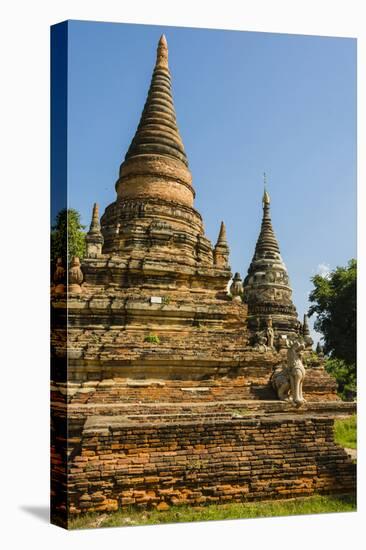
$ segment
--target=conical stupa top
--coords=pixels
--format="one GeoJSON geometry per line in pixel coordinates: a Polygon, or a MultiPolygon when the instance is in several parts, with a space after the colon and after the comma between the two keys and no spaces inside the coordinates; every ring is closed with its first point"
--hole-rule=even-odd
{"type": "Polygon", "coordinates": [[[304,314],[303,323],[303,336],[309,336],[310,334],[310,332],[308,322],[308,318],[306,314],[304,314]]]}
{"type": "Polygon", "coordinates": [[[160,38],[158,43],[157,54],[156,67],[163,67],[169,70],[168,63],[168,46],[166,38],[164,34],[162,34],[160,38]]]}
{"type": "Polygon", "coordinates": [[[265,186],[262,200],[263,214],[260,232],[256,245],[255,251],[244,282],[244,300],[248,305],[248,326],[255,332],[262,326],[268,326],[270,318],[275,331],[281,334],[296,335],[299,331],[299,323],[295,306],[292,301],[292,292],[286,267],[281,257],[278,243],[272,227],[270,212],[270,197],[265,186]]]}
{"type": "Polygon", "coordinates": [[[136,133],[126,154],[125,161],[136,156],[147,154],[168,156],[179,160],[188,166],[188,162],[177,124],[176,117],[171,88],[171,78],[168,63],[168,50],[166,38],[162,35],[158,44],[156,61],[147,98],[136,133]]]}
{"type": "Polygon", "coordinates": [[[262,201],[263,205],[263,214],[261,228],[259,236],[257,242],[256,246],[255,253],[263,254],[265,252],[272,252],[280,254],[279,246],[275,235],[273,229],[270,214],[270,197],[268,193],[265,188],[262,201]]]}
{"type": "Polygon", "coordinates": [[[222,220],[220,227],[220,229],[216,245],[227,245],[226,228],[224,223],[222,220]]]}
{"type": "Polygon", "coordinates": [[[99,233],[100,231],[99,212],[99,208],[97,203],[94,203],[93,209],[91,222],[90,226],[89,233],[99,233]]]}

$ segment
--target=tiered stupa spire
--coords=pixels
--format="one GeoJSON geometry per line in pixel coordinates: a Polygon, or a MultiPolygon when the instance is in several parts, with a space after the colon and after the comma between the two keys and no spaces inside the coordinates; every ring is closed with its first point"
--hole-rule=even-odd
{"type": "MultiPolygon", "coordinates": [[[[192,184],[192,176],[188,167],[188,161],[179,132],[173,100],[166,39],[163,34],[158,42],[157,53],[147,97],[137,129],[120,168],[119,178],[116,184],[117,197],[115,201],[107,207],[101,219],[101,230],[104,238],[103,255],[111,255],[108,274],[105,278],[106,284],[129,287],[136,286],[158,287],[161,293],[163,288],[193,287],[224,291],[231,276],[228,264],[229,251],[226,240],[225,228],[222,224],[218,242],[215,249],[205,235],[202,217],[193,206],[195,193],[192,184]]],[[[90,262],[90,274],[85,268],[86,278],[99,281],[94,262],[90,262]]]]}
{"type": "Polygon", "coordinates": [[[177,125],[176,117],[171,88],[171,78],[168,63],[168,50],[166,38],[163,34],[158,43],[156,63],[154,68],[149,91],[136,133],[125,157],[126,160],[132,157],[145,154],[167,155],[179,160],[188,166],[188,162],[177,125]]]}
{"type": "Polygon", "coordinates": [[[276,254],[280,254],[279,246],[273,229],[272,224],[270,213],[270,196],[265,188],[262,200],[263,208],[263,214],[261,228],[259,236],[257,242],[255,250],[256,254],[260,254],[264,252],[270,252],[276,254]]]}
{"type": "Polygon", "coordinates": [[[168,50],[166,38],[163,34],[158,43],[156,60],[146,101],[137,129],[120,169],[120,177],[116,184],[116,189],[119,197],[128,199],[143,196],[156,197],[163,200],[175,202],[189,206],[193,206],[194,192],[192,185],[192,177],[188,167],[188,161],[177,124],[176,116],[171,87],[171,77],[168,62],[168,50]]]}
{"type": "Polygon", "coordinates": [[[262,201],[263,213],[261,227],[254,253],[244,284],[244,299],[248,306],[249,319],[247,324],[254,330],[266,327],[269,318],[272,318],[273,326],[278,335],[285,335],[297,333],[299,324],[295,307],[292,302],[292,290],[290,286],[286,267],[281,257],[279,245],[272,226],[270,211],[270,197],[265,185],[262,201]]]}

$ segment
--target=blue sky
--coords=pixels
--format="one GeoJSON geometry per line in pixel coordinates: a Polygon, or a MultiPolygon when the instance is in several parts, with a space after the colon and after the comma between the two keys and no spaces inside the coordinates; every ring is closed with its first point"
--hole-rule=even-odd
{"type": "Polygon", "coordinates": [[[202,214],[207,236],[215,244],[221,220],[226,222],[232,272],[239,271],[244,278],[254,251],[262,214],[263,172],[267,172],[267,187],[271,197],[272,221],[289,274],[294,293],[294,301],[300,316],[307,310],[311,276],[320,270],[332,269],[356,256],[356,43],[355,39],[140,25],[70,21],[69,26],[68,140],[68,206],[81,211],[83,223],[89,224],[93,201],[99,203],[101,211],[116,198],[114,187],[121,163],[136,129],[146,97],[154,64],[158,39],[164,31],[169,45],[169,63],[173,81],[173,92],[178,124],[188,157],[196,194],[195,206],[202,214]]]}

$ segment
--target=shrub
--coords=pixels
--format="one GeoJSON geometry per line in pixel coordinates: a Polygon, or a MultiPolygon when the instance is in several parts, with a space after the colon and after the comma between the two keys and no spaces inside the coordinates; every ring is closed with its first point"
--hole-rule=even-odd
{"type": "Polygon", "coordinates": [[[348,448],[357,449],[357,422],[356,415],[354,415],[345,419],[336,419],[334,425],[335,441],[344,447],[348,448]]]}
{"type": "Polygon", "coordinates": [[[144,342],[145,342],[156,344],[160,344],[160,341],[159,336],[158,336],[154,334],[150,334],[144,338],[144,342]]]}
{"type": "Polygon", "coordinates": [[[326,362],[325,367],[326,371],[330,374],[335,377],[338,385],[338,393],[343,400],[353,400],[356,396],[356,369],[355,365],[348,365],[343,361],[339,359],[334,358],[329,358],[326,362]]]}

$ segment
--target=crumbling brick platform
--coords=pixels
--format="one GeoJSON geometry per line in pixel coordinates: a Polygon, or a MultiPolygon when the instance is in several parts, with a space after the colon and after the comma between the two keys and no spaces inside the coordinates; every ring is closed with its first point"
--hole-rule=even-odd
{"type": "Polygon", "coordinates": [[[85,424],[79,453],[73,458],[69,474],[69,494],[70,514],[91,511],[111,511],[130,505],[155,507],[162,503],[166,505],[197,504],[291,498],[311,495],[315,493],[349,493],[355,489],[355,466],[344,450],[333,442],[333,419],[318,415],[277,414],[269,416],[218,418],[198,415],[188,420],[165,419],[152,423],[146,419],[137,421],[121,416],[90,416],[85,424]]]}

